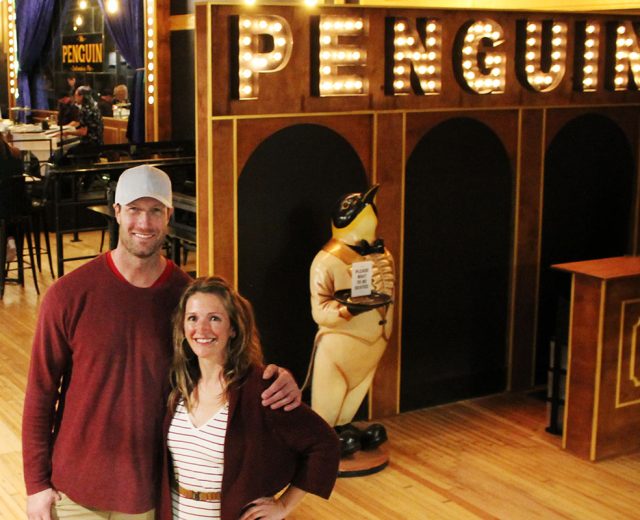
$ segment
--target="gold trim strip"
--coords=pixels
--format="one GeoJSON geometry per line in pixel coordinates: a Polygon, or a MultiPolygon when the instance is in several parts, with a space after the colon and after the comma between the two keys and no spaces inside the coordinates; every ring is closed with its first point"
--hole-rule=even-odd
{"type": "Polygon", "coordinates": [[[238,231],[238,183],[239,179],[238,162],[238,121],[234,119],[232,128],[233,134],[232,138],[233,168],[233,240],[234,262],[233,270],[234,274],[233,284],[237,290],[239,282],[238,263],[239,248],[238,231]]]}
{"type": "Polygon", "coordinates": [[[619,104],[605,104],[599,105],[595,104],[555,105],[540,107],[519,105],[495,107],[438,107],[419,109],[368,109],[348,111],[330,112],[293,112],[289,113],[245,114],[219,115],[210,116],[215,120],[244,119],[264,119],[306,117],[333,116],[331,117],[342,116],[364,115],[381,114],[409,114],[432,113],[461,112],[477,112],[482,113],[498,111],[515,111],[527,109],[547,111],[548,110],[573,110],[587,108],[611,108],[640,107],[640,103],[623,103],[619,104]]]}
{"type": "Polygon", "coordinates": [[[600,304],[598,322],[598,336],[597,347],[596,368],[594,378],[594,401],[592,418],[591,444],[590,449],[590,460],[595,461],[596,459],[599,409],[600,393],[602,366],[603,343],[604,327],[604,312],[606,293],[606,281],[602,280],[600,286],[600,304]]]}
{"type": "MultiPolygon", "coordinates": [[[[640,179],[640,161],[637,161],[636,174],[636,193],[634,209],[634,217],[632,243],[632,253],[637,256],[638,253],[638,240],[640,212],[640,182],[637,181],[640,179]]],[[[638,139],[636,145],[636,156],[640,155],[640,122],[638,122],[638,139]]]]}
{"type": "Polygon", "coordinates": [[[563,417],[562,448],[566,450],[567,444],[567,436],[568,414],[570,399],[570,384],[571,376],[572,356],[573,324],[574,314],[573,303],[575,300],[575,283],[576,275],[572,273],[571,288],[569,322],[568,343],[567,366],[567,371],[565,381],[565,401],[563,417]]]}
{"type": "Polygon", "coordinates": [[[521,166],[523,111],[518,111],[516,158],[517,156],[516,169],[516,174],[514,190],[514,197],[515,203],[513,209],[513,243],[511,267],[511,286],[509,306],[508,338],[507,355],[507,390],[511,391],[513,375],[513,358],[515,327],[515,305],[517,289],[518,258],[519,232],[520,186],[521,188],[521,166]]]}
{"type": "Polygon", "coordinates": [[[540,176],[538,218],[537,245],[537,256],[536,263],[537,267],[535,284],[536,288],[535,293],[534,320],[532,359],[531,385],[535,386],[535,372],[537,352],[539,308],[540,292],[541,254],[543,217],[544,199],[545,166],[546,150],[547,114],[547,108],[542,109],[542,133],[540,141],[540,176]]]}
{"type": "MultiPolygon", "coordinates": [[[[633,405],[640,404],[640,399],[634,399],[629,401],[621,402],[621,387],[623,378],[622,369],[624,329],[624,322],[627,311],[627,305],[640,303],[640,298],[623,300],[620,316],[619,330],[618,353],[615,408],[618,409],[633,405]]],[[[640,323],[635,324],[630,345],[631,349],[629,361],[629,380],[635,380],[636,353],[634,345],[637,347],[638,334],[637,330],[640,323]]],[[[638,386],[635,381],[633,386],[638,386]]]]}
{"type": "Polygon", "coordinates": [[[372,184],[377,183],[378,174],[377,169],[377,161],[378,139],[378,113],[374,113],[372,120],[373,120],[372,125],[372,149],[371,153],[372,175],[372,184]]]}
{"type": "Polygon", "coordinates": [[[185,14],[183,15],[173,15],[169,17],[169,31],[191,30],[195,29],[195,14],[185,14]]]}
{"type": "MultiPolygon", "coordinates": [[[[213,191],[213,173],[214,169],[213,146],[213,119],[209,119],[207,140],[209,149],[207,154],[208,162],[208,192],[207,194],[209,207],[208,220],[208,226],[209,238],[208,242],[209,252],[209,269],[207,274],[215,273],[215,256],[214,258],[215,244],[214,222],[213,215],[214,204],[213,191]]],[[[212,7],[210,3],[207,6],[207,60],[206,69],[207,77],[211,77],[212,73],[212,26],[211,22],[212,12],[212,7]]],[[[213,97],[211,83],[207,81],[207,101],[206,105],[207,113],[210,114],[212,110],[212,103],[213,97]]]]}
{"type": "Polygon", "coordinates": [[[398,329],[398,345],[396,362],[397,366],[396,407],[395,414],[400,413],[400,402],[402,369],[402,336],[400,332],[400,328],[402,323],[403,309],[404,265],[405,214],[406,186],[406,173],[407,151],[406,134],[407,136],[407,113],[402,113],[402,132],[401,155],[402,161],[400,165],[401,193],[400,233],[399,262],[397,268],[399,283],[396,287],[398,292],[397,306],[398,310],[398,323],[396,326],[398,329]]]}

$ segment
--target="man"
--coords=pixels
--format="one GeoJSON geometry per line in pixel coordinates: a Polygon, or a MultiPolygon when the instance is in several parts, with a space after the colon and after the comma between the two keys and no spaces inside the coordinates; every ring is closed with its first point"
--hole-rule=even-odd
{"type": "MultiPolygon", "coordinates": [[[[163,171],[144,164],[126,171],[121,176],[116,189],[114,209],[120,228],[117,249],[100,256],[57,281],[43,298],[35,334],[23,418],[23,457],[29,520],[68,518],[152,519],[161,451],[161,425],[165,410],[170,360],[172,350],[170,316],[190,278],[160,252],[172,211],[171,181],[163,171]]],[[[269,378],[279,371],[279,378],[263,395],[263,405],[290,410],[299,405],[300,394],[291,375],[270,365],[263,376],[269,378]]]]}

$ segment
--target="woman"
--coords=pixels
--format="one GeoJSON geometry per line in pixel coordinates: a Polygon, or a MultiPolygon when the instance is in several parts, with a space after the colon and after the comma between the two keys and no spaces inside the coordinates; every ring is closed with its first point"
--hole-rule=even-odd
{"type": "Polygon", "coordinates": [[[179,520],[206,518],[229,520],[284,519],[308,491],[328,499],[335,482],[339,460],[339,447],[336,435],[324,420],[304,405],[289,413],[262,407],[259,396],[268,383],[262,379],[262,353],[251,305],[220,277],[197,279],[183,294],[174,318],[174,358],[171,376],[173,388],[169,400],[169,412],[164,426],[170,462],[165,464],[159,518],[179,520]],[[277,499],[273,496],[288,485],[287,489],[277,499]]]}

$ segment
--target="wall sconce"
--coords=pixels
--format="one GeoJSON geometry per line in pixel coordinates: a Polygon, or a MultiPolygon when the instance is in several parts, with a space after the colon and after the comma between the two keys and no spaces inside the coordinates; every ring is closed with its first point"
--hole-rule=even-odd
{"type": "Polygon", "coordinates": [[[119,10],[119,5],[118,0],[107,0],[106,3],[106,9],[108,13],[113,14],[117,13],[119,10]]]}
{"type": "Polygon", "coordinates": [[[312,88],[314,95],[324,96],[342,96],[367,94],[368,90],[368,82],[363,72],[367,59],[367,52],[360,39],[368,33],[368,25],[362,17],[354,17],[331,15],[317,17],[315,21],[312,39],[312,88]],[[344,43],[341,38],[348,38],[350,43],[344,43]]]}
{"type": "Polygon", "coordinates": [[[550,20],[540,21],[533,21],[525,20],[518,23],[517,48],[517,71],[522,83],[532,90],[539,92],[549,92],[556,88],[562,80],[566,71],[567,47],[567,24],[550,20]]]}
{"type": "Polygon", "coordinates": [[[504,31],[498,23],[490,19],[482,19],[469,22],[462,27],[457,34],[454,55],[454,67],[457,79],[461,86],[474,93],[481,94],[496,94],[503,93],[505,89],[506,65],[506,53],[492,50],[504,44],[504,31]]]}
{"type": "Polygon", "coordinates": [[[393,55],[393,61],[389,60],[385,74],[385,93],[393,95],[406,95],[413,92],[425,95],[440,94],[441,87],[442,27],[438,20],[421,18],[417,20],[414,27],[407,18],[390,18],[387,23],[386,36],[387,55],[393,55]]]}
{"type": "Polygon", "coordinates": [[[614,40],[615,44],[610,46],[609,53],[612,66],[607,67],[608,77],[608,87],[616,91],[629,90],[629,80],[632,78],[633,88],[638,89],[640,86],[640,49],[638,44],[638,40],[635,28],[632,22],[628,21],[626,22],[615,22],[608,25],[608,31],[609,41],[614,40]],[[611,53],[611,47],[616,50],[611,53]]]}
{"type": "Polygon", "coordinates": [[[258,74],[278,72],[286,66],[290,58],[293,42],[289,23],[282,17],[274,15],[237,16],[237,79],[237,85],[232,85],[236,97],[241,100],[257,99],[259,91],[258,74]]]}

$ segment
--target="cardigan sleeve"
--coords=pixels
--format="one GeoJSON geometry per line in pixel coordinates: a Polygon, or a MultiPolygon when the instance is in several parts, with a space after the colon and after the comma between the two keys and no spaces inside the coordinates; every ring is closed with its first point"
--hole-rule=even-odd
{"type": "Polygon", "coordinates": [[[323,498],[329,498],[337,477],[340,456],[339,451],[339,440],[334,430],[317,414],[306,405],[302,404],[293,411],[273,410],[266,408],[267,420],[274,432],[297,456],[298,461],[291,484],[307,492],[315,494],[323,498]]]}

